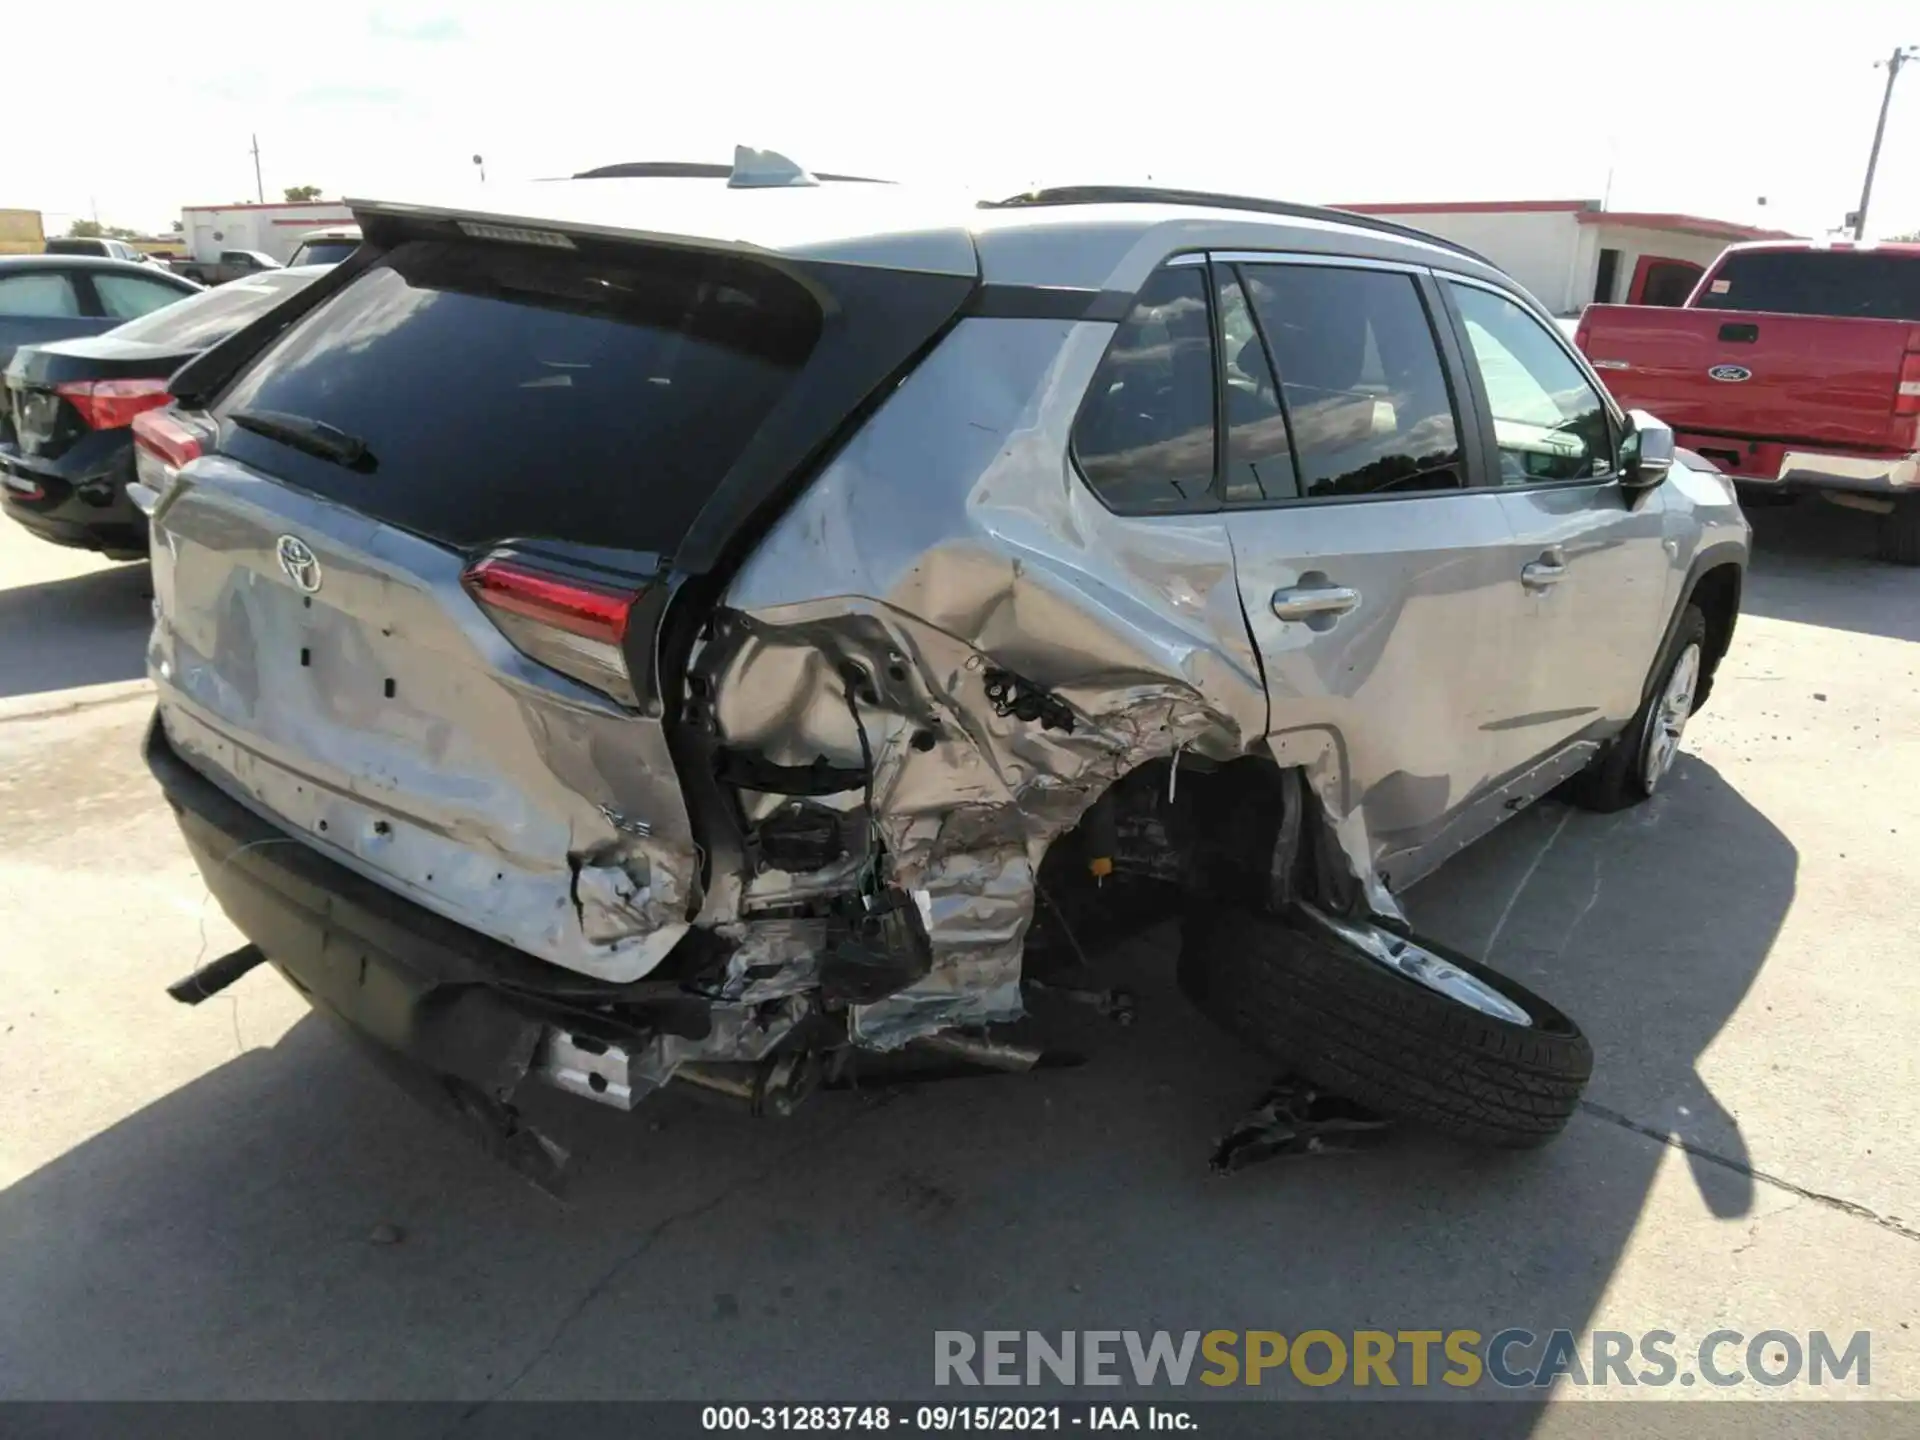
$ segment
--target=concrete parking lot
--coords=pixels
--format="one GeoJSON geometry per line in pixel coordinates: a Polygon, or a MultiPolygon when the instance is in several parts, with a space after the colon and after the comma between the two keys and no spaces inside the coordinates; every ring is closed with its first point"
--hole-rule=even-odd
{"type": "Polygon", "coordinates": [[[1087,1024],[1085,1068],[868,1095],[823,1094],[790,1121],[756,1121],[673,1095],[629,1117],[557,1099],[548,1113],[578,1156],[567,1203],[536,1193],[409,1103],[265,969],[197,1010],[171,1003],[162,985],[239,941],[206,894],[136,753],[151,707],[135,688],[149,609],[143,570],[58,552],[0,523],[0,1092],[0,1397],[902,1398],[931,1392],[934,1330],[1430,1328],[1714,1331],[1872,1332],[1872,1397],[1920,1399],[1920,912],[1913,902],[1920,782],[1920,575],[1868,561],[1862,516],[1810,508],[1759,512],[1760,546],[1736,643],[1668,791],[1646,808],[1607,818],[1544,803],[1456,860],[1409,897],[1421,927],[1510,971],[1581,1021],[1599,1056],[1588,1105],[1557,1144],[1532,1155],[1477,1154],[1410,1132],[1365,1155],[1275,1161],[1223,1180],[1207,1173],[1209,1149],[1269,1076],[1172,995],[1168,933],[1143,935],[1114,962],[1144,997],[1134,1028],[1087,1024]]]}

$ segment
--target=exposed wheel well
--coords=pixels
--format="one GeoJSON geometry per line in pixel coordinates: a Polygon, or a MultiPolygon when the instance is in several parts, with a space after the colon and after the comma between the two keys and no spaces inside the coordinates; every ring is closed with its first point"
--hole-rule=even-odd
{"type": "Polygon", "coordinates": [[[1717,666],[1729,649],[1739,610],[1743,578],[1741,566],[1729,563],[1713,567],[1698,577],[1689,601],[1700,609],[1706,623],[1706,650],[1703,669],[1694,708],[1696,712],[1703,706],[1710,693],[1717,666]]]}
{"type": "Polygon", "coordinates": [[[1073,953],[1176,913],[1182,905],[1201,896],[1212,903],[1275,911],[1302,893],[1318,893],[1326,883],[1317,872],[1322,848],[1312,843],[1317,812],[1299,770],[1281,768],[1267,755],[1254,755],[1218,763],[1186,755],[1176,768],[1165,759],[1148,762],[1115,781],[1074,827],[1053,841],[1039,871],[1036,924],[1043,948],[1073,953]],[[1065,934],[1052,933],[1062,921],[1065,934]]]}

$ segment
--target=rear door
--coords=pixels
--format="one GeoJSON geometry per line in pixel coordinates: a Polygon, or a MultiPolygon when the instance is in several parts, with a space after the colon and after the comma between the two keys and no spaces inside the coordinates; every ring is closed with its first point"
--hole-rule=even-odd
{"type": "Polygon", "coordinates": [[[1509,648],[1519,593],[1510,523],[1449,377],[1452,335],[1439,316],[1432,277],[1409,266],[1253,255],[1217,256],[1229,425],[1223,494],[1245,611],[1266,669],[1275,749],[1331,735],[1347,779],[1346,808],[1362,812],[1383,868],[1399,880],[1400,865],[1445,852],[1472,803],[1500,779],[1503,749],[1494,741],[1525,699],[1509,648]]]}
{"type": "Polygon", "coordinates": [[[1503,499],[1519,548],[1516,582],[1520,599],[1511,662],[1523,677],[1529,698],[1494,737],[1503,765],[1516,766],[1575,741],[1605,737],[1634,713],[1676,595],[1674,568],[1666,547],[1664,491],[1629,496],[1618,484],[1617,461],[1621,424],[1555,329],[1512,296],[1479,281],[1451,277],[1443,282],[1469,365],[1468,378],[1497,460],[1503,499]]]}

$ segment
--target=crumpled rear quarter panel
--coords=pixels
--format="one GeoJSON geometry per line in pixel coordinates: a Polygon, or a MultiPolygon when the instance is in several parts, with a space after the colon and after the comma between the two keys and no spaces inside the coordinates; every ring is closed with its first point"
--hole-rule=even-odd
{"type": "Polygon", "coordinates": [[[711,679],[724,740],[786,763],[861,764],[860,744],[838,673],[844,660],[859,664],[879,698],[861,712],[874,753],[875,817],[902,887],[920,893],[934,954],[932,973],[906,990],[853,1011],[855,1038],[882,1049],[946,1026],[1017,1017],[1021,952],[1035,903],[1034,876],[1047,847],[1121,774],[1183,748],[1223,761],[1245,752],[1265,735],[1268,701],[1241,609],[1226,528],[1212,516],[1126,518],[1108,512],[1073,471],[1067,448],[1073,417],[1114,327],[1100,323],[974,318],[962,321],[775,526],[728,588],[715,641],[695,661],[711,679]],[[996,713],[985,692],[988,669],[1008,670],[1071,706],[1072,732],[996,713]]]}

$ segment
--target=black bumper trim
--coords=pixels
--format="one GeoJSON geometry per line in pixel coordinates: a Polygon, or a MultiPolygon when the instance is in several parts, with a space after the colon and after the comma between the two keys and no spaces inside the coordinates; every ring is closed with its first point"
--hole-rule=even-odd
{"type": "Polygon", "coordinates": [[[602,987],[446,919],[343,866],[240,803],[173,751],[156,711],[144,748],[145,760],[173,809],[208,888],[234,923],[303,994],[378,1045],[503,1102],[524,1077],[547,1020],[569,1016],[571,1004],[612,999],[644,1010],[647,1026],[700,1036],[708,1029],[704,1004],[667,981],[602,987]]]}

